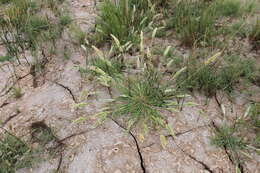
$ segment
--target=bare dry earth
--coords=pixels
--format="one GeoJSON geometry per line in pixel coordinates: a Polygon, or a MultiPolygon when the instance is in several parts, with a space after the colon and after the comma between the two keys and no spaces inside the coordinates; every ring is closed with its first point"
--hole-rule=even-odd
{"type": "MultiPolygon", "coordinates": [[[[84,66],[85,62],[84,53],[79,50],[75,49],[68,61],[58,57],[54,58],[46,65],[43,77],[39,78],[39,84],[37,88],[32,87],[33,79],[30,75],[25,76],[29,71],[28,66],[20,67],[19,75],[24,77],[17,82],[24,92],[22,98],[16,100],[9,94],[3,95],[5,86],[11,86],[14,81],[8,80],[11,76],[10,70],[12,67],[9,63],[0,68],[0,88],[1,94],[0,101],[0,105],[6,104],[0,108],[0,120],[3,122],[13,115],[18,108],[22,112],[9,121],[4,126],[18,136],[24,136],[30,133],[30,127],[33,122],[43,121],[52,128],[59,139],[62,139],[73,134],[84,132],[80,135],[76,135],[63,142],[67,145],[62,153],[62,159],[60,171],[66,173],[139,173],[143,172],[152,173],[204,173],[208,172],[217,173],[224,173],[235,172],[235,166],[232,164],[224,150],[218,149],[210,145],[209,141],[209,137],[213,135],[213,130],[210,124],[212,120],[219,124],[223,121],[217,102],[213,99],[205,106],[206,98],[198,94],[185,100],[195,102],[199,106],[194,106],[184,107],[180,113],[171,114],[167,111],[168,122],[171,124],[177,135],[177,139],[168,138],[169,144],[164,148],[161,146],[158,132],[152,132],[142,143],[137,136],[137,132],[133,132],[132,135],[125,132],[123,128],[116,122],[110,120],[101,126],[94,128],[95,120],[90,120],[79,124],[71,122],[82,116],[87,117],[97,113],[102,107],[106,100],[110,98],[106,89],[84,81],[80,74],[74,66],[79,65],[84,66]],[[80,100],[80,95],[85,90],[89,91],[91,90],[96,91],[96,96],[91,96],[85,100],[80,100]],[[73,110],[73,105],[79,102],[79,100],[88,102],[86,108],[79,110],[73,110]]],[[[71,0],[70,5],[71,11],[74,17],[78,19],[80,25],[84,31],[88,32],[94,23],[95,15],[95,11],[94,2],[90,0],[71,0]]],[[[226,111],[230,113],[228,119],[234,119],[245,111],[243,107],[247,100],[238,92],[236,101],[232,103],[220,95],[219,98],[226,106],[226,111]]],[[[49,173],[57,169],[60,161],[60,156],[53,159],[39,163],[32,169],[25,169],[17,171],[20,173],[49,173]]],[[[260,170],[259,156],[251,154],[254,159],[249,159],[245,161],[245,172],[256,173],[260,170]]],[[[0,48],[0,54],[4,54],[4,49],[0,48]]]]}

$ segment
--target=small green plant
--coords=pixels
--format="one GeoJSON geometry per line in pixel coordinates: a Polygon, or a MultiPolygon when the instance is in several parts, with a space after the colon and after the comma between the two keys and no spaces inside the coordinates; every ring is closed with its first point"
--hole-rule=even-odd
{"type": "Polygon", "coordinates": [[[72,38],[74,43],[80,45],[85,45],[86,43],[86,38],[87,36],[86,32],[83,31],[80,27],[76,25],[71,25],[69,29],[70,29],[71,35],[72,38]]]}
{"type": "Polygon", "coordinates": [[[70,15],[66,14],[59,17],[59,24],[64,27],[65,26],[69,25],[72,21],[72,19],[70,15]]]}
{"type": "Polygon", "coordinates": [[[21,168],[25,168],[32,167],[32,166],[35,161],[33,156],[34,156],[33,152],[28,145],[16,137],[8,134],[7,134],[1,139],[0,140],[0,173],[15,173],[15,171],[21,168]]]}
{"type": "Polygon", "coordinates": [[[13,90],[13,96],[17,99],[22,97],[23,96],[22,89],[18,87],[14,87],[13,90]]]}
{"type": "Polygon", "coordinates": [[[221,148],[226,149],[230,151],[236,151],[240,150],[245,149],[246,144],[245,144],[241,138],[235,135],[236,130],[234,127],[230,127],[226,125],[222,125],[224,126],[219,127],[217,131],[216,129],[215,137],[214,135],[211,139],[211,144],[221,148]]]}
{"type": "Polygon", "coordinates": [[[216,18],[215,6],[208,2],[198,1],[186,0],[182,0],[184,1],[174,1],[175,5],[173,10],[173,14],[168,25],[168,27],[173,28],[176,32],[178,37],[180,38],[184,45],[188,46],[192,46],[196,43],[205,42],[209,42],[214,34],[215,30],[214,25],[216,18]]]}

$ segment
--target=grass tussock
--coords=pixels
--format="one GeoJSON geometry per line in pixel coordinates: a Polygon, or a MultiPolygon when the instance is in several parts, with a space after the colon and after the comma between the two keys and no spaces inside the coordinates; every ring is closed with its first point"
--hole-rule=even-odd
{"type": "Polygon", "coordinates": [[[231,121],[231,126],[226,124],[219,127],[216,127],[215,131],[215,135],[210,138],[211,142],[211,144],[217,147],[219,147],[226,150],[230,155],[235,164],[240,164],[244,157],[240,154],[243,153],[247,153],[244,155],[248,156],[248,152],[252,151],[258,153],[259,155],[260,140],[259,142],[260,137],[259,134],[260,130],[259,121],[259,114],[260,110],[259,103],[251,103],[248,108],[245,112],[243,116],[242,114],[236,121],[232,122],[231,121]]]}
{"type": "Polygon", "coordinates": [[[209,2],[200,1],[185,0],[181,1],[175,2],[175,5],[173,9],[173,14],[168,25],[168,27],[172,28],[176,31],[177,35],[177,37],[181,40],[184,45],[189,46],[193,46],[194,44],[198,44],[198,46],[200,42],[209,42],[214,34],[215,30],[214,29],[214,25],[216,18],[216,7],[209,2]]]}
{"type": "Polygon", "coordinates": [[[136,43],[138,39],[138,34],[141,30],[145,28],[152,19],[153,11],[153,6],[146,0],[123,0],[116,2],[116,3],[110,0],[105,0],[102,4],[100,8],[100,13],[99,17],[97,21],[96,29],[96,33],[94,37],[97,40],[96,43],[101,43],[105,41],[109,41],[111,38],[111,34],[118,38],[122,44],[123,44],[129,41],[136,43]]]}
{"type": "Polygon", "coordinates": [[[173,90],[169,90],[169,86],[163,84],[161,80],[161,76],[157,72],[148,70],[142,75],[140,75],[135,78],[130,78],[123,80],[120,84],[120,96],[116,98],[112,105],[112,116],[116,117],[121,116],[127,116],[128,126],[129,131],[133,126],[140,125],[147,132],[149,127],[166,128],[167,130],[168,126],[166,120],[160,112],[161,110],[176,106],[177,108],[177,103],[175,104],[171,101],[176,95],[173,90]]]}
{"type": "Polygon", "coordinates": [[[255,68],[253,62],[254,61],[240,59],[238,56],[232,56],[225,58],[226,60],[222,64],[218,62],[207,64],[203,61],[197,57],[190,58],[187,63],[187,70],[179,76],[177,80],[176,80],[178,88],[190,90],[190,91],[197,90],[202,92],[208,96],[213,96],[218,90],[227,91],[225,92],[230,93],[233,91],[237,84],[241,82],[241,80],[246,81],[252,81],[254,77],[254,72],[255,68]]]}
{"type": "Polygon", "coordinates": [[[243,13],[241,12],[242,8],[242,4],[240,0],[220,0],[216,2],[215,7],[216,5],[216,10],[218,14],[219,15],[228,17],[226,16],[236,16],[243,13]]]}
{"type": "Polygon", "coordinates": [[[236,130],[234,127],[230,127],[226,125],[224,125],[220,127],[219,128],[216,132],[215,137],[214,135],[211,139],[211,144],[224,149],[226,148],[228,150],[232,151],[236,151],[240,150],[245,149],[246,144],[245,143],[241,138],[235,135],[236,130]]]}

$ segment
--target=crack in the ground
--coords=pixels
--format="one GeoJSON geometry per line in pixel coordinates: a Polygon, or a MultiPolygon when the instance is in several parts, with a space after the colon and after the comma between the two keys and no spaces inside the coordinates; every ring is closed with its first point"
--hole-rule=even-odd
{"type": "Polygon", "coordinates": [[[72,98],[75,103],[77,103],[77,100],[75,96],[70,88],[62,84],[55,81],[52,82],[59,86],[63,88],[68,91],[72,98]]]}
{"type": "Polygon", "coordinates": [[[183,150],[181,151],[184,153],[190,158],[196,162],[203,166],[204,169],[211,173],[214,173],[210,168],[208,165],[201,161],[197,159],[193,156],[187,153],[183,150]]]}
{"type": "Polygon", "coordinates": [[[5,101],[5,102],[0,105],[0,108],[2,108],[10,104],[10,103],[5,101]]]}
{"type": "Polygon", "coordinates": [[[212,171],[211,169],[207,164],[202,161],[199,160],[195,157],[188,153],[184,150],[175,142],[175,138],[173,138],[173,136],[168,136],[170,137],[171,137],[171,138],[177,147],[186,155],[191,159],[199,164],[206,170],[211,173],[214,173],[213,169],[212,171]]]}
{"type": "MultiPolygon", "coordinates": [[[[179,136],[183,135],[190,132],[197,130],[201,128],[207,127],[210,125],[202,125],[204,126],[199,126],[185,131],[176,133],[175,134],[176,137],[179,136]]],[[[171,135],[168,135],[164,137],[169,138],[173,136],[171,135]]]]}
{"type": "Polygon", "coordinates": [[[17,116],[21,113],[18,109],[15,114],[9,117],[2,123],[1,127],[3,127],[11,120],[17,116]]]}
{"type": "Polygon", "coordinates": [[[110,118],[115,124],[126,131],[128,131],[129,135],[130,134],[134,141],[136,146],[140,161],[140,163],[143,173],[146,173],[146,170],[143,157],[141,151],[140,147],[136,138],[133,133],[129,131],[123,126],[115,120],[112,118],[110,118]]]}

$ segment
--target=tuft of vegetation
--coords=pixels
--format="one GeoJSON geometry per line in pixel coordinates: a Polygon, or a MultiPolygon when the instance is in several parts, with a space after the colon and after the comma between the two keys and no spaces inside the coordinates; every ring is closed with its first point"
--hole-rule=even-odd
{"type": "Polygon", "coordinates": [[[59,17],[59,24],[63,27],[69,25],[72,21],[72,19],[70,15],[66,14],[59,17]]]}
{"type": "Polygon", "coordinates": [[[110,0],[105,0],[102,4],[100,8],[100,13],[99,17],[97,21],[96,29],[96,33],[94,37],[97,43],[101,43],[105,41],[109,41],[111,38],[111,34],[120,39],[120,42],[123,44],[129,41],[136,43],[138,38],[137,35],[142,29],[148,25],[152,18],[153,10],[151,4],[146,0],[121,0],[116,3],[110,0]]]}
{"type": "Polygon", "coordinates": [[[235,135],[236,129],[227,125],[222,125],[224,126],[219,127],[217,131],[216,129],[215,137],[214,135],[211,139],[211,144],[221,148],[226,149],[230,151],[236,151],[240,150],[245,149],[246,144],[245,143],[241,138],[235,135]]]}
{"type": "Polygon", "coordinates": [[[177,35],[184,45],[188,46],[192,46],[196,43],[205,42],[209,42],[214,34],[215,30],[214,28],[214,24],[216,19],[216,11],[215,6],[211,4],[213,3],[201,1],[186,0],[182,0],[184,1],[176,1],[173,10],[173,14],[168,25],[168,27],[172,28],[176,31],[177,35]]]}
{"type": "Polygon", "coordinates": [[[253,46],[253,48],[257,50],[260,49],[260,45],[259,47],[260,43],[260,19],[257,19],[255,23],[252,27],[251,31],[249,33],[249,38],[253,46]]]}
{"type": "Polygon", "coordinates": [[[237,83],[239,83],[241,79],[248,81],[252,81],[254,77],[254,72],[255,68],[253,62],[249,60],[242,60],[236,56],[232,56],[230,57],[224,59],[226,59],[225,63],[221,64],[217,63],[213,63],[206,64],[208,63],[203,62],[198,58],[190,58],[187,63],[187,70],[179,76],[177,80],[176,80],[178,88],[191,90],[197,90],[201,91],[208,96],[212,96],[219,90],[225,91],[228,93],[232,92],[237,83]]]}
{"type": "MultiPolygon", "coordinates": [[[[160,110],[168,108],[172,102],[171,99],[173,99],[176,95],[173,90],[170,90],[168,86],[163,84],[161,81],[161,76],[156,72],[151,70],[147,70],[143,75],[139,75],[135,78],[130,77],[124,80],[120,84],[120,96],[116,98],[113,104],[111,104],[112,116],[116,117],[119,116],[128,116],[128,129],[130,130],[133,126],[138,124],[144,127],[161,127],[166,128],[167,124],[164,118],[160,112],[160,110]]],[[[171,105],[174,106],[174,104],[171,105]]]]}
{"type": "Polygon", "coordinates": [[[8,134],[7,134],[1,139],[0,140],[0,173],[15,173],[17,169],[32,167],[32,166],[35,161],[34,153],[27,144],[26,144],[22,141],[16,137],[8,134]]]}
{"type": "Polygon", "coordinates": [[[86,43],[86,39],[87,35],[86,32],[82,31],[82,29],[78,26],[71,25],[69,29],[71,33],[71,35],[70,33],[72,39],[75,44],[81,45],[85,45],[86,43]]]}
{"type": "Polygon", "coordinates": [[[215,5],[216,6],[216,10],[219,15],[224,16],[238,16],[236,15],[240,14],[241,6],[241,1],[239,0],[218,0],[215,5]]]}
{"type": "Polygon", "coordinates": [[[17,99],[22,97],[23,96],[22,89],[19,87],[14,87],[12,91],[13,91],[13,96],[17,99]]]}

